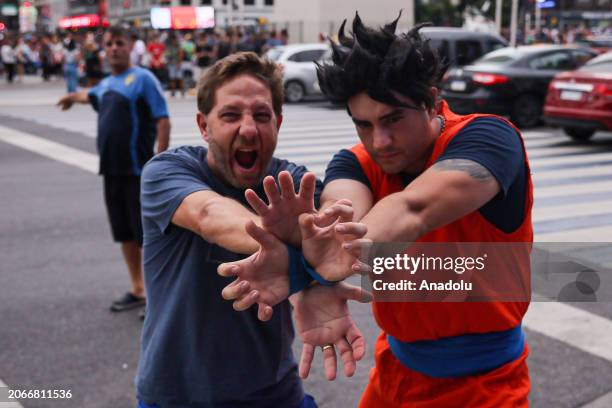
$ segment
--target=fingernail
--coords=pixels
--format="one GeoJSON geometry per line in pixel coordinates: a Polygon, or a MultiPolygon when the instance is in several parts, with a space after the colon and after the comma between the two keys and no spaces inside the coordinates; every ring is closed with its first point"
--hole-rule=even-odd
{"type": "Polygon", "coordinates": [[[336,227],[336,231],[340,232],[344,232],[346,231],[346,227],[345,227],[341,225],[337,226],[336,227]]]}
{"type": "Polygon", "coordinates": [[[349,243],[345,243],[342,245],[343,249],[347,250],[351,249],[352,245],[349,243]]]}

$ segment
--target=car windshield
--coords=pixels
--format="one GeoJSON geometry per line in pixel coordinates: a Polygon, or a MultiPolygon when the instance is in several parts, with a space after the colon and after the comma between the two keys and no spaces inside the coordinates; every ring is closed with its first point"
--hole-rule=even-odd
{"type": "Polygon", "coordinates": [[[283,47],[275,47],[266,52],[266,57],[269,59],[273,61],[278,61],[283,53],[284,49],[283,47]]]}
{"type": "Polygon", "coordinates": [[[487,54],[473,62],[473,64],[501,65],[509,64],[517,60],[523,56],[520,52],[513,48],[504,48],[497,50],[493,51],[487,54]]]}

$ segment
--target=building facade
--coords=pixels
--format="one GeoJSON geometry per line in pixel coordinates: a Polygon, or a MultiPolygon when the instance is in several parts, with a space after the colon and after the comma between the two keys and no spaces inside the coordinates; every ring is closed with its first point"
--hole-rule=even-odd
{"type": "Polygon", "coordinates": [[[398,16],[399,11],[404,10],[397,28],[406,28],[414,25],[414,0],[337,0],[333,1],[321,0],[310,0],[306,1],[294,0],[276,0],[272,22],[276,28],[285,29],[289,32],[290,42],[317,42],[324,36],[336,34],[342,21],[346,18],[350,22],[357,11],[367,25],[380,25],[390,22],[398,16]]]}

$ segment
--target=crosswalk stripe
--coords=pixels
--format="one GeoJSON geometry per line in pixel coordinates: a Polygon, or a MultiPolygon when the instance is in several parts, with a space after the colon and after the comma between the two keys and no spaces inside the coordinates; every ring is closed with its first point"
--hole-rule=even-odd
{"type": "MultiPolygon", "coordinates": [[[[8,402],[4,402],[0,400],[0,408],[23,408],[23,405],[16,401],[8,402]]],[[[8,390],[10,389],[0,378],[0,394],[2,394],[6,391],[6,396],[7,398],[8,396],[8,390]]],[[[1,397],[5,397],[4,395],[1,397]]]]}
{"type": "Polygon", "coordinates": [[[522,323],[529,329],[552,338],[561,339],[566,343],[606,360],[612,362],[612,349],[607,341],[602,339],[612,339],[612,321],[567,304],[556,302],[532,302],[522,323]]]}
{"type": "Polygon", "coordinates": [[[612,242],[612,228],[609,226],[597,226],[595,227],[575,229],[570,231],[559,231],[547,233],[535,233],[535,241],[540,242],[612,242]]]}
{"type": "Polygon", "coordinates": [[[537,219],[539,221],[547,221],[566,218],[568,214],[578,214],[581,216],[607,213],[611,219],[612,217],[612,200],[606,200],[608,201],[589,202],[552,207],[538,208],[533,208],[532,213],[533,219],[537,219]]]}
{"type": "Polygon", "coordinates": [[[55,142],[2,126],[0,126],[0,140],[22,148],[70,165],[72,165],[92,173],[98,173],[99,161],[98,156],[90,153],[55,142]]]}
{"type": "MultiPolygon", "coordinates": [[[[612,165],[608,165],[606,166],[600,166],[588,167],[576,169],[572,169],[571,174],[572,177],[584,177],[598,175],[604,175],[609,174],[612,180],[612,165]]],[[[533,179],[538,181],[551,180],[562,178],[567,178],[567,174],[557,171],[559,170],[542,170],[540,171],[533,172],[532,177],[533,179]]]]}
{"type": "Polygon", "coordinates": [[[543,197],[561,197],[567,195],[570,191],[573,196],[582,193],[588,193],[594,191],[612,191],[612,180],[610,181],[602,181],[578,184],[572,185],[545,187],[534,189],[534,194],[536,198],[543,197]]]}

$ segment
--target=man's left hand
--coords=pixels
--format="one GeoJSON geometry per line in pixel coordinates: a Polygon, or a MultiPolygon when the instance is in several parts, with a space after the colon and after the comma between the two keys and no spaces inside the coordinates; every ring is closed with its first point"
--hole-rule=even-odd
{"type": "Polygon", "coordinates": [[[308,378],[316,346],[327,346],[323,352],[326,378],[332,381],[336,376],[337,367],[336,350],[343,361],[345,375],[350,378],[356,370],[356,362],[362,359],[365,354],[366,343],[360,331],[355,324],[349,312],[347,302],[349,300],[355,300],[364,303],[372,301],[372,295],[361,288],[344,283],[340,283],[330,287],[318,285],[293,295],[290,299],[294,307],[294,315],[297,331],[304,344],[300,362],[299,373],[302,378],[308,378]]]}

